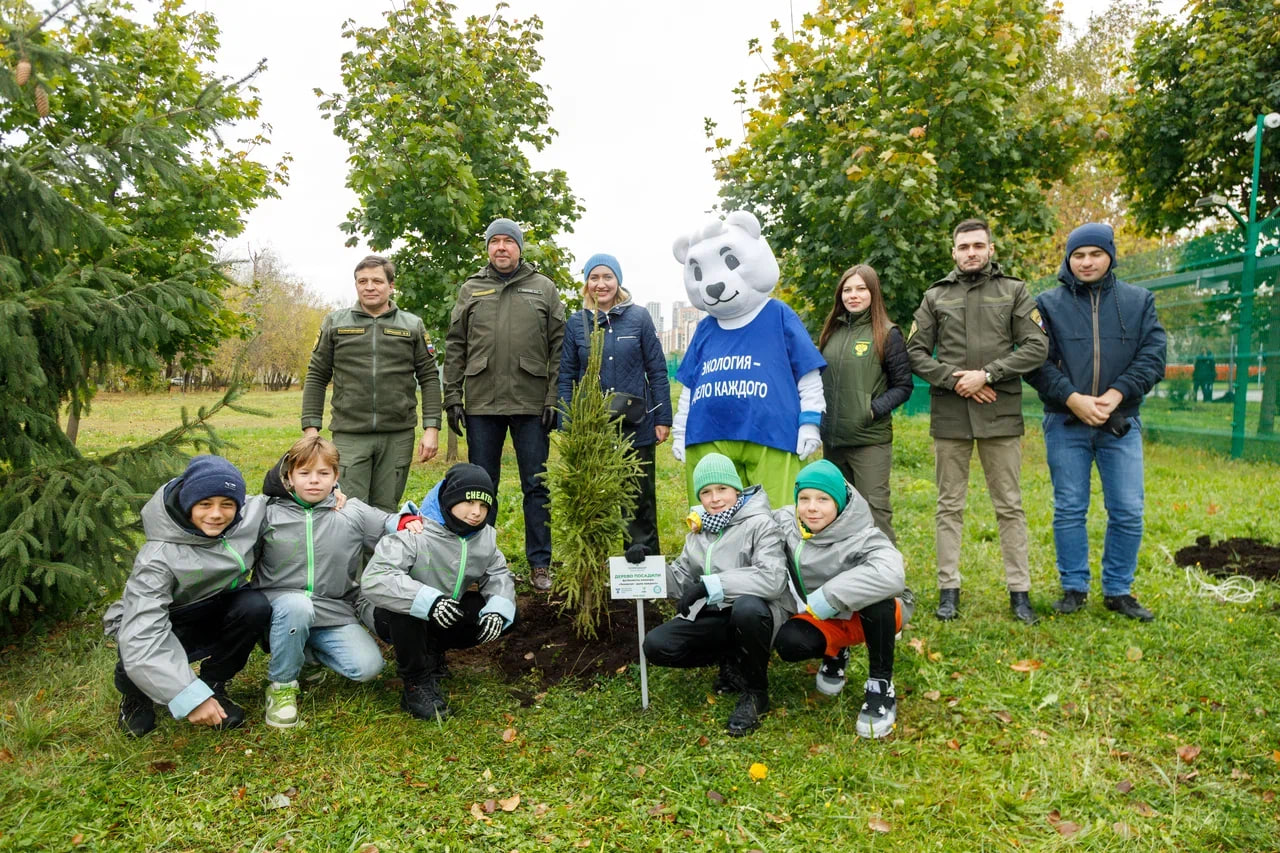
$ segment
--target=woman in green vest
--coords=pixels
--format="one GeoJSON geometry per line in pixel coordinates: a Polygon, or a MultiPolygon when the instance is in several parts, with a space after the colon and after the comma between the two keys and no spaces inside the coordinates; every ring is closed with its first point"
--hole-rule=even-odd
{"type": "Polygon", "coordinates": [[[843,272],[835,291],[834,304],[822,328],[818,345],[828,365],[822,376],[826,405],[821,427],[824,456],[836,464],[844,476],[868,502],[875,525],[895,544],[889,483],[892,455],[892,410],[903,404],[913,391],[912,375],[903,335],[887,314],[877,272],[869,265],[858,264],[843,272]]]}

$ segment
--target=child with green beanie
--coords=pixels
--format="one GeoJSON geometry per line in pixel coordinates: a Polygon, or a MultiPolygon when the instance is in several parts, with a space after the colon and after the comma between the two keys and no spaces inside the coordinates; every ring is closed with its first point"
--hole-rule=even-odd
{"type": "Polygon", "coordinates": [[[850,645],[867,644],[870,673],[865,686],[865,699],[855,725],[861,737],[880,738],[892,732],[896,721],[896,698],[893,683],[895,636],[909,620],[915,600],[906,588],[902,554],[875,525],[868,505],[832,462],[821,459],[802,468],[795,481],[795,505],[779,509],[773,514],[783,533],[790,573],[797,599],[805,609],[782,625],[774,643],[781,659],[788,661],[822,658],[816,681],[817,690],[828,695],[839,695],[845,684],[850,645]]]}
{"type": "Polygon", "coordinates": [[[717,692],[737,691],[741,695],[726,725],[731,736],[742,736],[757,727],[768,706],[767,665],[773,638],[789,612],[783,544],[763,490],[758,485],[745,489],[730,458],[713,452],[700,459],[692,477],[701,507],[694,507],[689,518],[691,530],[680,556],[668,565],[668,595],[678,601],[679,616],[650,631],[644,641],[645,655],[655,665],[678,667],[720,666],[717,692]]]}

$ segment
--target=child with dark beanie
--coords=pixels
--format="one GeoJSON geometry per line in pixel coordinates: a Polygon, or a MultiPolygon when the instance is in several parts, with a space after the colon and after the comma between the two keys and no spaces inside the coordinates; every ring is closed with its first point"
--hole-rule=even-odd
{"type": "Polygon", "coordinates": [[[425,497],[420,508],[407,502],[401,526],[419,517],[424,523],[421,535],[401,531],[381,539],[361,581],[363,593],[375,607],[374,620],[379,637],[394,646],[399,673],[404,683],[401,708],[421,720],[443,718],[451,714],[440,683],[447,674],[445,650],[471,647],[492,641],[511,628],[516,616],[514,583],[503,555],[496,545],[496,533],[488,521],[495,499],[494,485],[486,472],[476,464],[462,463],[453,466],[425,497]]]}
{"type": "Polygon", "coordinates": [[[222,729],[242,726],[245,712],[227,696],[227,682],[244,667],[253,648],[271,620],[271,605],[262,593],[248,586],[266,502],[259,495],[247,498],[244,478],[225,458],[203,455],[193,458],[182,475],[159,488],[143,508],[141,518],[146,539],[137,556],[120,600],[110,605],[104,617],[104,630],[118,642],[119,658],[115,668],[114,684],[123,696],[117,722],[128,735],[141,736],[155,728],[154,701],[165,704],[174,718],[222,729]],[[198,677],[189,662],[204,660],[198,677]]]}
{"type": "Polygon", "coordinates": [[[819,460],[804,467],[797,476],[794,495],[797,504],[777,510],[773,516],[783,531],[791,579],[802,611],[784,623],[775,640],[775,648],[784,661],[823,659],[815,680],[819,692],[837,696],[845,685],[850,646],[866,643],[869,657],[869,676],[865,686],[865,699],[855,725],[859,736],[878,739],[892,732],[896,721],[896,699],[893,683],[895,636],[911,617],[915,599],[906,588],[902,554],[874,524],[869,506],[830,460],[819,460]]]}

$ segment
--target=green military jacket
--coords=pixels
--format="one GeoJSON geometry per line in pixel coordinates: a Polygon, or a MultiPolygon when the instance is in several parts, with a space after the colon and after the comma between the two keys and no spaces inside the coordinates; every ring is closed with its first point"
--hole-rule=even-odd
{"type": "Polygon", "coordinates": [[[864,310],[856,319],[850,314],[843,315],[821,352],[828,365],[822,376],[826,407],[820,428],[823,443],[831,447],[863,446],[890,443],[893,437],[892,414],[875,421],[871,401],[888,390],[888,381],[881,359],[876,356],[869,310],[864,310]]]}
{"type": "Polygon", "coordinates": [[[358,306],[329,313],[324,319],[309,364],[303,390],[302,427],[321,428],[326,388],[332,379],[333,389],[330,429],[335,432],[379,433],[400,431],[415,428],[416,389],[422,389],[421,411],[423,428],[440,427],[441,395],[433,348],[420,317],[397,308],[393,301],[387,311],[374,318],[358,306]]]}
{"type": "Polygon", "coordinates": [[[1022,280],[1004,275],[995,261],[976,274],[961,274],[957,269],[928,288],[916,312],[906,345],[913,372],[931,385],[931,435],[937,438],[965,439],[1016,436],[1024,432],[1021,410],[1022,376],[1040,366],[1047,356],[1048,340],[1033,299],[1022,280]],[[982,404],[954,393],[955,371],[981,369],[990,373],[997,396],[995,403],[982,404]]]}
{"type": "Polygon", "coordinates": [[[540,415],[546,407],[556,407],[558,376],[566,315],[555,284],[529,263],[524,262],[505,280],[489,265],[463,283],[450,319],[444,362],[444,406],[462,404],[469,415],[540,415]]]}

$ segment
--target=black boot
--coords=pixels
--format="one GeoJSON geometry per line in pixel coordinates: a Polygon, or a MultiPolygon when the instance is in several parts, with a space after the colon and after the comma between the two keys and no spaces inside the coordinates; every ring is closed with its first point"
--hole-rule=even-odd
{"type": "Polygon", "coordinates": [[[939,605],[935,613],[937,620],[948,621],[955,619],[958,615],[958,608],[960,596],[960,588],[945,588],[940,590],[939,605]]]}
{"type": "Polygon", "coordinates": [[[401,702],[401,708],[416,718],[427,720],[443,719],[448,717],[451,713],[435,679],[431,678],[424,678],[420,680],[405,682],[401,702]]]}
{"type": "Polygon", "coordinates": [[[1129,618],[1148,623],[1154,619],[1154,615],[1151,611],[1139,604],[1131,594],[1125,594],[1117,596],[1104,596],[1104,605],[1107,609],[1121,614],[1129,618]]]}
{"type": "Polygon", "coordinates": [[[1010,606],[1014,617],[1025,624],[1034,626],[1038,621],[1038,617],[1032,608],[1028,591],[1010,591],[1010,606]]]}
{"type": "Polygon", "coordinates": [[[720,663],[717,677],[713,685],[713,692],[721,695],[740,692],[744,689],[745,683],[742,674],[731,660],[723,659],[720,663]]]}
{"type": "Polygon", "coordinates": [[[1052,605],[1057,612],[1064,614],[1069,614],[1074,613],[1084,608],[1087,604],[1088,592],[1075,590],[1064,590],[1061,598],[1052,605]]]}
{"type": "Polygon", "coordinates": [[[154,729],[156,724],[156,717],[152,701],[146,696],[141,694],[125,693],[119,706],[118,723],[122,731],[133,737],[141,737],[154,729]]]}
{"type": "Polygon", "coordinates": [[[747,734],[759,726],[761,716],[768,711],[769,701],[766,691],[745,689],[741,692],[736,707],[728,719],[727,728],[729,736],[739,737],[747,734]]]}
{"type": "Polygon", "coordinates": [[[232,729],[241,727],[245,721],[245,713],[243,708],[229,698],[227,694],[227,681],[214,681],[207,684],[213,692],[213,698],[218,701],[227,717],[218,725],[213,727],[219,729],[232,729]]]}

